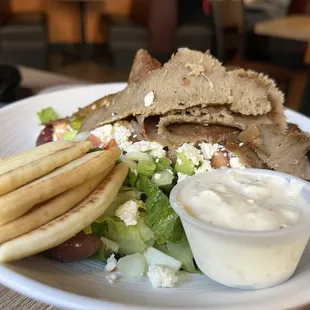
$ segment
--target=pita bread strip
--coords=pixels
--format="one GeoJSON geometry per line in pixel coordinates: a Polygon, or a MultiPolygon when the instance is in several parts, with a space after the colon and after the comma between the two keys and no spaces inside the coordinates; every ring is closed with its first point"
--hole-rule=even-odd
{"type": "Polygon", "coordinates": [[[16,155],[12,155],[3,158],[0,162],[0,175],[13,170],[29,164],[45,157],[53,154],[59,151],[65,150],[70,148],[78,144],[79,142],[60,140],[58,141],[50,142],[28,150],[16,155]]]}
{"type": "Polygon", "coordinates": [[[109,173],[110,173],[114,166],[114,164],[105,171],[97,176],[74,188],[67,191],[46,202],[36,206],[33,208],[34,210],[10,222],[0,226],[0,243],[8,241],[35,229],[62,215],[73,207],[90,194],[109,173]]]}
{"type": "MultiPolygon", "coordinates": [[[[29,163],[18,167],[13,170],[8,171],[0,175],[0,195],[2,195],[12,191],[40,177],[45,175],[59,167],[60,167],[84,155],[88,151],[90,150],[92,145],[89,141],[83,141],[73,145],[65,149],[57,151],[53,153],[43,157],[30,162],[28,157],[29,163]]],[[[9,162],[6,166],[10,167],[11,165],[9,162]]],[[[39,154],[35,154],[35,158],[37,158],[39,154]]],[[[17,162],[21,165],[22,160],[17,162]]]]}
{"type": "Polygon", "coordinates": [[[0,245],[0,262],[7,262],[19,259],[36,254],[61,244],[75,235],[102,215],[115,198],[121,186],[127,175],[128,169],[127,164],[121,163],[115,167],[112,171],[94,191],[74,208],[65,214],[55,219],[49,223],[35,230],[0,245]]]}
{"type": "Polygon", "coordinates": [[[119,147],[114,147],[104,152],[100,151],[89,153],[59,168],[47,175],[22,187],[0,197],[0,225],[11,221],[21,216],[26,213],[35,205],[58,195],[85,182],[86,180],[90,179],[104,171],[114,163],[121,153],[119,147]]]}

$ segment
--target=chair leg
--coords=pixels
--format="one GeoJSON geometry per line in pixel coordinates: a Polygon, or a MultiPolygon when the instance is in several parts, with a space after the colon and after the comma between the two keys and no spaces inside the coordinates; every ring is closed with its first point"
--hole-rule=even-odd
{"type": "Polygon", "coordinates": [[[300,111],[302,107],[303,99],[304,92],[306,88],[309,76],[309,72],[303,71],[305,72],[299,72],[295,73],[291,79],[289,87],[287,96],[286,105],[287,107],[296,111],[300,111]]]}

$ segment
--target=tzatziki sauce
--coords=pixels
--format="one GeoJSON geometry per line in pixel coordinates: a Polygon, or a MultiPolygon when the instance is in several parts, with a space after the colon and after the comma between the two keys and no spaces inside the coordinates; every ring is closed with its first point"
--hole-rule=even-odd
{"type": "Polygon", "coordinates": [[[301,185],[297,182],[293,180],[289,182],[282,178],[249,174],[243,172],[243,170],[235,170],[224,174],[212,174],[204,179],[196,180],[188,183],[179,194],[179,199],[183,202],[186,212],[200,220],[206,223],[222,227],[237,229],[259,231],[282,229],[296,224],[303,217],[303,210],[306,204],[300,193],[301,189],[301,185]]]}
{"type": "Polygon", "coordinates": [[[260,289],[276,285],[285,281],[292,276],[299,262],[310,236],[310,187],[309,183],[291,176],[272,171],[255,169],[218,169],[192,176],[179,183],[173,190],[170,196],[171,205],[180,216],[196,262],[201,271],[210,278],[222,284],[233,287],[245,289],[260,289]]]}

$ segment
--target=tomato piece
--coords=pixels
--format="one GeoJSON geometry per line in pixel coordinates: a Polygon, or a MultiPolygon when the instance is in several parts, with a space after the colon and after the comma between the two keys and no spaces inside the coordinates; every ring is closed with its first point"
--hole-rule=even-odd
{"type": "Polygon", "coordinates": [[[92,134],[88,136],[86,140],[90,141],[91,142],[93,147],[96,148],[102,148],[104,147],[104,143],[98,138],[94,135],[92,134]]]}
{"type": "Polygon", "coordinates": [[[61,121],[63,122],[58,122],[58,123],[54,125],[54,133],[57,139],[58,140],[62,140],[63,138],[64,133],[70,130],[70,128],[67,122],[65,121],[61,121]]]}
{"type": "Polygon", "coordinates": [[[108,143],[104,148],[106,150],[107,150],[114,146],[117,146],[117,144],[115,140],[116,139],[111,139],[108,143]]]}

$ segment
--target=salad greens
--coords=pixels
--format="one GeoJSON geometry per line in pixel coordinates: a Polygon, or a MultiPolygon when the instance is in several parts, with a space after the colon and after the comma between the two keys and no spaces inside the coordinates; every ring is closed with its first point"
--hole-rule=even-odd
{"type": "MultiPolygon", "coordinates": [[[[115,199],[104,214],[104,215],[95,221],[87,231],[93,232],[100,236],[105,245],[103,249],[96,254],[96,258],[105,261],[111,252],[107,252],[106,247],[111,248],[108,242],[113,242],[118,245],[118,250],[113,252],[118,254],[119,256],[148,253],[149,248],[153,250],[155,257],[167,257],[171,260],[175,259],[180,262],[180,266],[185,270],[191,272],[196,272],[196,267],[194,263],[193,255],[185,234],[181,221],[179,217],[170,206],[168,195],[175,183],[175,171],[177,171],[177,166],[174,170],[168,158],[153,158],[147,153],[133,152],[128,155],[126,154],[121,157],[122,161],[128,163],[130,167],[127,178],[115,199]],[[133,201],[138,205],[137,224],[128,226],[119,218],[115,215],[118,208],[130,200],[133,201]],[[158,249],[161,254],[157,254],[158,249]]],[[[189,165],[182,170],[190,174],[189,165]]],[[[181,156],[182,164],[188,165],[183,157],[181,156]]]]}
{"type": "Polygon", "coordinates": [[[68,131],[64,133],[63,140],[67,140],[72,141],[78,132],[75,130],[71,130],[73,131],[68,131]]]}
{"type": "MultiPolygon", "coordinates": [[[[119,249],[118,253],[122,255],[127,255],[137,253],[144,253],[148,247],[154,245],[154,235],[150,229],[146,226],[145,221],[145,217],[139,218],[137,225],[130,226],[126,226],[124,222],[118,218],[113,216],[109,216],[104,219],[100,226],[102,235],[107,238],[115,242],[119,245],[119,249]]],[[[94,232],[96,232],[96,227],[94,227],[94,232]]],[[[100,231],[98,229],[97,233],[100,231]]]]}
{"type": "Polygon", "coordinates": [[[181,261],[182,263],[182,269],[183,269],[189,272],[193,273],[197,272],[196,267],[194,263],[193,256],[190,246],[187,240],[187,239],[179,243],[169,243],[162,245],[155,245],[156,248],[161,251],[181,261]]]}
{"type": "MultiPolygon", "coordinates": [[[[146,152],[137,151],[125,153],[119,160],[128,164],[130,168],[125,182],[113,202],[101,217],[83,230],[87,234],[94,233],[99,236],[103,244],[102,248],[97,251],[93,258],[106,262],[110,255],[115,254],[119,257],[134,255],[136,261],[141,260],[139,255],[147,253],[147,249],[154,249],[150,258],[167,257],[171,260],[175,259],[182,264],[182,268],[190,272],[196,272],[193,256],[184,231],[180,218],[170,206],[169,194],[176,182],[178,172],[189,175],[193,175],[195,167],[182,153],[177,153],[177,161],[173,168],[171,161],[166,157],[157,158],[146,152]],[[133,201],[137,207],[136,224],[132,225],[116,216],[118,208],[125,205],[127,201],[133,201]]],[[[63,140],[69,140],[74,139],[83,121],[83,117],[75,116],[70,119],[69,123],[71,130],[64,133],[63,140]]],[[[58,116],[53,108],[48,107],[37,113],[41,123],[57,120],[58,116]]],[[[89,152],[103,150],[100,148],[93,148],[89,152]]],[[[123,261],[133,259],[129,257],[123,261]]]]}
{"type": "MultiPolygon", "coordinates": [[[[115,242],[106,238],[102,237],[100,238],[103,244],[103,245],[93,256],[94,259],[101,261],[106,262],[108,257],[109,257],[113,254],[114,254],[118,253],[119,249],[119,245],[115,242]]],[[[87,233],[86,231],[84,230],[85,233],[87,233]]],[[[92,231],[88,232],[89,233],[92,233],[90,232],[92,231]]]]}
{"type": "Polygon", "coordinates": [[[139,160],[138,163],[137,168],[137,172],[142,174],[143,175],[151,177],[153,175],[156,168],[155,162],[152,160],[139,160]]]}
{"type": "Polygon", "coordinates": [[[179,217],[170,206],[169,198],[160,190],[158,186],[145,176],[138,173],[134,187],[139,191],[143,192],[147,197],[145,202],[147,215],[147,224],[153,232],[158,243],[164,243],[168,241],[173,242],[178,242],[182,240],[185,236],[184,230],[179,217]]]}
{"type": "Polygon", "coordinates": [[[78,131],[80,128],[84,119],[84,117],[75,116],[75,117],[70,120],[69,124],[72,129],[78,131]]]}
{"type": "Polygon", "coordinates": [[[170,169],[171,171],[171,163],[169,159],[165,157],[160,157],[162,158],[158,158],[155,160],[156,168],[156,172],[163,172],[170,169]]]}
{"type": "Polygon", "coordinates": [[[39,113],[38,111],[37,115],[41,123],[48,123],[50,121],[54,121],[58,119],[59,118],[57,114],[53,108],[49,107],[44,109],[42,109],[39,113]]]}
{"type": "Polygon", "coordinates": [[[187,159],[185,155],[181,153],[178,153],[177,156],[177,160],[175,165],[175,169],[177,173],[178,172],[188,175],[193,175],[195,170],[195,167],[193,163],[188,159],[187,159]]]}

